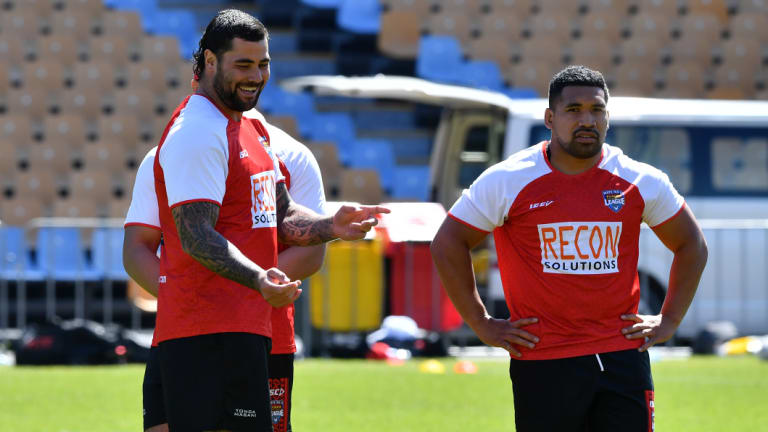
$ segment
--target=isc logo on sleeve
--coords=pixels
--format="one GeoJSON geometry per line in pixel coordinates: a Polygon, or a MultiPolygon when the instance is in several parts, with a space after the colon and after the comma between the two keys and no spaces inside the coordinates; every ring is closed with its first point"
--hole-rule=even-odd
{"type": "Polygon", "coordinates": [[[276,221],[275,176],[275,172],[270,170],[250,176],[252,205],[251,209],[252,219],[252,228],[277,227],[276,221]]]}
{"type": "Polygon", "coordinates": [[[567,222],[559,223],[538,225],[543,272],[548,273],[571,274],[596,274],[617,273],[619,269],[618,262],[619,242],[622,229],[622,222],[567,222]]]}

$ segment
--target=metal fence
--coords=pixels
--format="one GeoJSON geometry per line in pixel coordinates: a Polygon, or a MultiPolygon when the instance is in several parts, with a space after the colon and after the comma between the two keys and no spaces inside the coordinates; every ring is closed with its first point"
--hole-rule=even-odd
{"type": "MultiPolygon", "coordinates": [[[[124,296],[114,296],[114,284],[124,284],[127,276],[121,276],[122,262],[122,219],[35,219],[22,229],[23,240],[35,245],[37,260],[33,261],[7,256],[15,253],[3,236],[0,242],[0,254],[3,264],[0,282],[0,329],[23,329],[29,322],[30,310],[44,311],[44,318],[90,318],[110,325],[119,314],[123,323],[134,329],[151,326],[142,318],[143,312],[124,296]],[[78,245],[57,243],[61,238],[41,236],[40,231],[51,228],[74,228],[85,239],[92,238],[78,245]],[[83,253],[83,260],[70,260],[69,276],[61,280],[51,268],[57,263],[47,261],[58,257],[83,253]],[[58,287],[64,283],[74,287],[71,299],[57,295],[58,287]],[[29,300],[29,289],[39,290],[34,301],[29,300]],[[120,236],[95,235],[109,229],[120,236]],[[116,242],[118,237],[120,244],[100,245],[96,242],[116,242]],[[11,301],[10,290],[15,289],[15,299],[11,301]]],[[[385,302],[390,301],[391,312],[410,315],[439,330],[440,310],[447,300],[434,283],[420,282],[412,276],[417,269],[424,274],[424,264],[416,261],[413,245],[406,245],[402,251],[400,270],[392,266],[374,277],[379,287],[372,291],[365,279],[360,277],[360,260],[385,259],[364,248],[339,249],[343,243],[330,245],[324,269],[304,288],[309,288],[297,306],[296,330],[308,336],[312,328],[335,331],[331,321],[339,319],[339,314],[347,314],[349,330],[359,328],[358,321],[371,315],[383,317],[382,310],[387,308],[385,302]],[[414,304],[414,292],[428,290],[427,299],[414,304]],[[365,306],[366,297],[375,293],[376,301],[365,306]],[[328,276],[340,273],[344,274],[342,283],[328,276]],[[316,319],[310,319],[314,307],[316,319]],[[425,315],[419,319],[419,310],[425,315]]],[[[725,320],[733,322],[742,334],[768,334],[768,220],[701,220],[701,224],[709,247],[709,260],[693,303],[678,332],[679,337],[692,337],[710,321],[725,320]]],[[[639,269],[643,274],[666,286],[673,254],[663,246],[649,228],[641,231],[639,269]]]]}

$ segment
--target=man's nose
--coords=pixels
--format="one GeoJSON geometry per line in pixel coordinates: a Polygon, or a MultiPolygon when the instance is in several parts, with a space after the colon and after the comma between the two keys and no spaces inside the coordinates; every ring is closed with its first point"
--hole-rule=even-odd
{"type": "Polygon", "coordinates": [[[584,111],[579,118],[579,123],[580,127],[594,127],[596,124],[596,116],[590,111],[584,111]]]}
{"type": "Polygon", "coordinates": [[[249,80],[256,83],[260,83],[262,82],[264,77],[264,73],[262,72],[261,68],[252,68],[252,73],[249,74],[249,80]]]}

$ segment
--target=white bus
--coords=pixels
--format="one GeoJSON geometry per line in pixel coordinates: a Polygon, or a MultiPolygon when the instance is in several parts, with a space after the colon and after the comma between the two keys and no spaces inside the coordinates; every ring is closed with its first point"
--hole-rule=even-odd
{"type": "MultiPolygon", "coordinates": [[[[681,338],[692,338],[708,321],[731,320],[742,334],[766,334],[768,328],[768,101],[687,100],[611,97],[608,102],[610,125],[606,141],[621,148],[634,159],[650,163],[666,172],[702,224],[709,246],[710,258],[694,302],[678,332],[681,338]]],[[[543,115],[548,103],[546,99],[512,99],[500,93],[434,83],[415,78],[382,76],[354,78],[313,76],[284,81],[284,87],[295,90],[309,89],[319,94],[404,100],[444,107],[431,151],[430,170],[431,199],[449,207],[464,189],[487,167],[526,147],[550,138],[549,130],[543,125],[543,115]]],[[[672,256],[649,229],[643,229],[641,239],[639,268],[642,290],[641,312],[658,312],[663,301],[672,256]]],[[[490,304],[503,304],[498,271],[494,265],[494,253],[491,247],[487,291],[482,294],[490,304]]]]}

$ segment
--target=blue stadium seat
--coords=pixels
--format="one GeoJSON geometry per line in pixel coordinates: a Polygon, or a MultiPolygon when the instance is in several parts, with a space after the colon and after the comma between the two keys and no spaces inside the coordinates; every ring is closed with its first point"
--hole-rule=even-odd
{"type": "Polygon", "coordinates": [[[94,268],[104,274],[106,278],[116,280],[126,280],[128,276],[123,266],[122,255],[124,232],[123,228],[100,228],[93,231],[92,244],[92,248],[93,264],[94,268]]]}
{"type": "Polygon", "coordinates": [[[321,8],[338,8],[345,0],[301,0],[301,3],[310,6],[321,8]]]}
{"type": "Polygon", "coordinates": [[[398,166],[395,170],[395,181],[392,193],[392,197],[398,199],[407,199],[417,201],[427,201],[429,197],[429,166],[398,166]]]}
{"type": "Polygon", "coordinates": [[[309,132],[313,125],[312,121],[316,114],[314,108],[314,102],[313,98],[310,94],[289,92],[282,90],[278,85],[274,84],[267,84],[259,98],[259,108],[265,112],[270,114],[281,115],[291,115],[295,117],[299,127],[299,131],[302,136],[309,136],[309,132]]]}
{"type": "Polygon", "coordinates": [[[179,40],[179,44],[182,57],[188,60],[192,56],[197,46],[201,34],[198,32],[196,22],[196,15],[191,11],[180,9],[158,9],[153,11],[149,10],[143,14],[142,19],[145,31],[157,35],[165,35],[176,36],[179,40]]]}
{"type": "Polygon", "coordinates": [[[428,160],[431,153],[432,143],[432,139],[427,137],[393,137],[390,141],[394,151],[397,160],[406,159],[419,159],[428,160]]]}
{"type": "MultiPolygon", "coordinates": [[[[355,129],[353,121],[348,113],[335,112],[333,113],[319,113],[314,115],[306,132],[300,131],[304,135],[315,141],[331,141],[335,143],[337,147],[340,161],[344,164],[349,166],[351,159],[351,150],[355,142],[355,129]]],[[[300,120],[300,130],[303,128],[300,120]]]]}
{"type": "Polygon", "coordinates": [[[380,29],[380,22],[381,6],[379,0],[344,0],[339,8],[337,16],[337,23],[340,28],[356,33],[365,34],[377,34],[380,29]]]}
{"type": "Polygon", "coordinates": [[[381,185],[388,193],[391,193],[395,180],[395,156],[391,145],[388,141],[379,139],[357,139],[352,148],[350,154],[350,166],[353,168],[360,168],[364,169],[371,168],[378,171],[381,185]]]}
{"type": "Polygon", "coordinates": [[[271,75],[273,79],[278,80],[311,74],[314,75],[332,75],[336,74],[336,62],[333,58],[319,57],[293,56],[282,56],[278,57],[274,57],[271,66],[271,75]]]}
{"type": "Polygon", "coordinates": [[[462,73],[459,80],[463,84],[478,88],[496,91],[501,91],[503,88],[503,80],[501,72],[497,64],[492,61],[471,61],[464,64],[462,68],[462,73]]]}
{"type": "Polygon", "coordinates": [[[142,15],[154,13],[158,9],[157,0],[103,0],[104,5],[109,8],[119,10],[132,10],[139,11],[142,15]]]}
{"type": "Polygon", "coordinates": [[[456,38],[449,36],[424,36],[420,39],[419,46],[419,53],[416,66],[417,75],[426,79],[455,83],[459,81],[462,69],[462,52],[459,43],[456,38]]]}
{"type": "Polygon", "coordinates": [[[511,88],[505,88],[501,91],[512,99],[523,99],[538,98],[539,96],[538,92],[534,88],[518,87],[511,88]]]}
{"type": "Polygon", "coordinates": [[[100,271],[93,269],[87,262],[84,248],[80,238],[80,233],[77,228],[65,227],[46,227],[39,229],[36,244],[38,266],[46,276],[56,280],[83,280],[90,281],[100,279],[102,275],[100,271]]]}
{"type": "Polygon", "coordinates": [[[43,279],[43,273],[33,264],[24,236],[24,230],[20,227],[5,226],[0,228],[0,278],[8,280],[17,280],[38,281],[43,279]]]}

